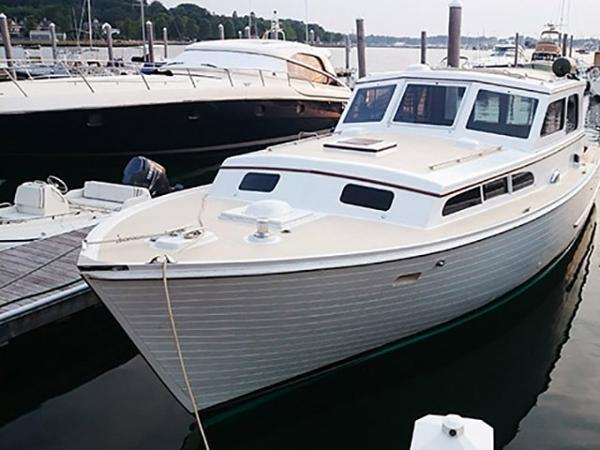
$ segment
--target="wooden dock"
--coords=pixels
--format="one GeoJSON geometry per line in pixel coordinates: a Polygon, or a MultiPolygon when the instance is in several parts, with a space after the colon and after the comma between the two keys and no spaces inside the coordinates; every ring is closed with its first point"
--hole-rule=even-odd
{"type": "Polygon", "coordinates": [[[76,265],[82,240],[91,229],[87,228],[43,240],[34,242],[0,252],[0,344],[19,335],[65,317],[95,304],[97,301],[95,295],[80,295],[88,291],[88,287],[81,278],[76,265]]]}

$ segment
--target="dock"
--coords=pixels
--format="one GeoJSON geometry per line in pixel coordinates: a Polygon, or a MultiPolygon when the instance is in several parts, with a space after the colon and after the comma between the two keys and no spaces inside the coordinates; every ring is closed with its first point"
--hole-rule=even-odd
{"type": "Polygon", "coordinates": [[[82,240],[91,229],[86,228],[50,238],[33,242],[0,252],[0,344],[5,342],[22,334],[73,314],[97,303],[96,297],[92,295],[80,295],[89,290],[79,273],[76,264],[82,240]]]}

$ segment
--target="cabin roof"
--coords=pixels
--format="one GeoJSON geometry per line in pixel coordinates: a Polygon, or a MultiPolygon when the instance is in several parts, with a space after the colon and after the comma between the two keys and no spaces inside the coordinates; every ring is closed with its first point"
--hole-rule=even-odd
{"type": "Polygon", "coordinates": [[[320,173],[406,187],[433,195],[444,195],[467,184],[486,178],[491,172],[496,173],[504,166],[508,172],[519,161],[526,157],[522,152],[466,139],[452,139],[409,134],[405,132],[394,134],[363,134],[359,138],[381,140],[396,146],[376,153],[333,148],[329,146],[352,138],[344,135],[336,134],[322,138],[299,141],[274,147],[262,151],[230,158],[225,161],[223,167],[263,170],[320,173]]]}
{"type": "Polygon", "coordinates": [[[315,55],[323,59],[328,59],[331,53],[325,49],[319,48],[296,42],[279,40],[257,39],[228,39],[226,40],[218,40],[198,42],[187,46],[185,50],[203,50],[224,51],[248,53],[254,53],[288,59],[298,53],[303,53],[315,55]]]}
{"type": "Polygon", "coordinates": [[[362,79],[357,84],[363,84],[390,81],[399,81],[403,79],[412,79],[476,82],[503,87],[527,90],[541,94],[550,94],[567,89],[580,87],[584,81],[557,77],[550,71],[528,68],[513,68],[491,69],[482,68],[472,69],[436,69],[423,65],[415,65],[402,72],[386,72],[372,75],[362,79]]]}

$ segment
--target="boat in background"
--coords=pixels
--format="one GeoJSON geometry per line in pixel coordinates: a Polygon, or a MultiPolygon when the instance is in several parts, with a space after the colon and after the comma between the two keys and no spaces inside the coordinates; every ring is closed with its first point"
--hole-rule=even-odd
{"type": "Polygon", "coordinates": [[[563,52],[561,40],[562,34],[554,24],[548,24],[541,34],[531,58],[532,63],[552,64],[552,62],[563,55],[563,52]]]}
{"type": "Polygon", "coordinates": [[[528,63],[528,59],[525,53],[525,48],[521,45],[518,46],[518,50],[516,44],[497,44],[494,48],[491,54],[486,57],[472,61],[471,66],[475,68],[494,68],[511,67],[515,66],[515,51],[518,51],[517,66],[522,66],[528,63]]]}
{"type": "Polygon", "coordinates": [[[143,74],[133,75],[90,77],[81,74],[72,78],[0,83],[0,128],[12,130],[3,139],[3,155],[13,157],[64,157],[156,155],[223,153],[248,151],[297,138],[299,134],[325,131],[334,128],[351,91],[337,78],[327,50],[296,43],[277,40],[252,40],[246,39],[203,42],[190,45],[182,53],[148,76],[143,74]],[[50,135],[60,148],[46,145],[50,135]]]}
{"type": "Polygon", "coordinates": [[[354,357],[409,338],[420,339],[468,318],[534,279],[569,249],[583,231],[599,189],[599,148],[588,145],[584,129],[585,81],[529,68],[449,70],[416,65],[405,71],[372,76],[359,81],[350,104],[333,134],[226,159],[212,185],[183,191],[132,208],[99,225],[85,240],[78,264],[82,274],[171,392],[190,411],[241,400],[308,375],[347,363],[354,357]],[[192,387],[186,390],[186,375],[192,387]]]}
{"type": "Polygon", "coordinates": [[[172,191],[163,167],[143,157],[132,158],[124,172],[123,184],[87,181],[81,189],[69,190],[67,184],[57,176],[49,176],[46,181],[35,181],[22,183],[16,190],[13,204],[0,203],[0,251],[47,238],[94,226],[115,213],[172,191]]]}

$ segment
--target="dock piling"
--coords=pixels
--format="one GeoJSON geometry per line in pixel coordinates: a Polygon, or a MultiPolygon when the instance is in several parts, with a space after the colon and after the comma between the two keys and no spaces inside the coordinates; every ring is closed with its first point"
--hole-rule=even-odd
{"type": "Polygon", "coordinates": [[[562,55],[566,57],[568,53],[568,39],[569,37],[567,33],[565,33],[563,34],[562,45],[562,55]]]}
{"type": "Polygon", "coordinates": [[[155,62],[154,53],[154,36],[153,25],[151,21],[147,21],[146,24],[146,31],[148,43],[148,62],[153,63],[155,62]]]}
{"type": "Polygon", "coordinates": [[[58,59],[57,41],[56,30],[56,26],[54,23],[50,23],[49,27],[51,43],[52,55],[53,62],[56,63],[58,59]]]}
{"type": "Polygon", "coordinates": [[[461,0],[452,0],[449,6],[450,10],[449,15],[448,48],[447,59],[449,67],[460,68],[461,38],[462,7],[461,0]]]}
{"type": "Polygon", "coordinates": [[[356,19],[357,39],[358,68],[358,75],[359,79],[365,77],[367,72],[366,67],[366,44],[364,22],[363,18],[356,19]]]}
{"type": "Polygon", "coordinates": [[[244,30],[245,38],[247,39],[251,39],[251,28],[250,26],[246,26],[244,30]]]}
{"type": "Polygon", "coordinates": [[[242,39],[243,38],[243,34],[242,30],[238,30],[238,39],[242,39]]]}
{"type": "Polygon", "coordinates": [[[518,67],[519,63],[519,51],[520,37],[519,33],[516,33],[515,36],[515,50],[514,63],[514,67],[518,67]]]}
{"type": "Polygon", "coordinates": [[[219,39],[221,40],[225,40],[225,35],[224,28],[223,24],[219,24],[218,27],[218,31],[219,39]]]}
{"type": "Polygon", "coordinates": [[[114,52],[113,47],[112,30],[112,26],[108,23],[104,23],[102,27],[103,30],[106,35],[107,48],[108,54],[108,64],[111,65],[114,63],[114,52]]]}
{"type": "Polygon", "coordinates": [[[315,43],[315,33],[314,29],[311,29],[309,33],[310,39],[310,43],[313,44],[315,43]]]}
{"type": "Polygon", "coordinates": [[[7,17],[4,13],[0,13],[0,34],[1,34],[5,52],[5,58],[7,61],[7,65],[10,71],[10,73],[16,80],[16,72],[14,68],[14,62],[13,58],[12,47],[8,25],[7,17]]]}
{"type": "Polygon", "coordinates": [[[168,31],[167,27],[163,27],[162,32],[163,41],[164,53],[164,58],[165,60],[168,59],[168,31]]]}
{"type": "Polygon", "coordinates": [[[572,57],[573,53],[574,37],[573,35],[570,36],[569,51],[569,57],[572,57]]]}
{"type": "Polygon", "coordinates": [[[420,63],[423,64],[427,64],[427,32],[425,31],[421,31],[421,36],[420,57],[420,63]]]}
{"type": "Polygon", "coordinates": [[[350,68],[351,62],[350,63],[351,55],[351,40],[349,35],[345,35],[345,67],[347,71],[351,69],[350,68]]]}

